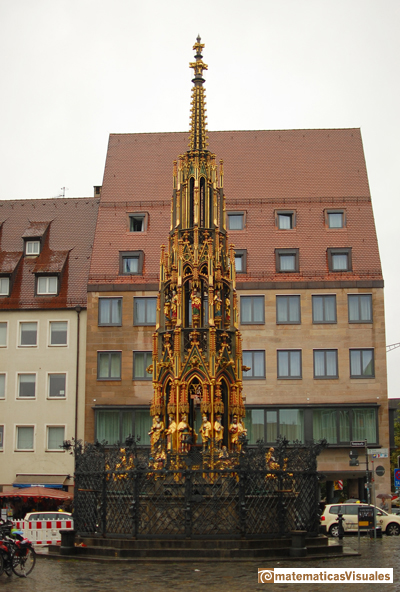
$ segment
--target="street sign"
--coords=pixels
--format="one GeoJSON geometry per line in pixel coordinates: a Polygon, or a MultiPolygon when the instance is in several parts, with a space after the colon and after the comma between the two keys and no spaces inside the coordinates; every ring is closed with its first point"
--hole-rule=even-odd
{"type": "Polygon", "coordinates": [[[376,467],[375,471],[378,476],[383,476],[385,473],[385,469],[384,467],[380,465],[381,466],[376,467]]]}
{"type": "Polygon", "coordinates": [[[379,449],[370,449],[368,450],[368,454],[371,454],[373,458],[388,458],[389,454],[389,452],[387,448],[383,448],[379,449]]]}
{"type": "Polygon", "coordinates": [[[359,454],[358,450],[350,450],[349,453],[349,457],[353,459],[357,459],[359,455],[359,454]]]}
{"type": "Polygon", "coordinates": [[[353,441],[350,443],[351,447],[365,447],[366,445],[366,441],[353,441]]]}
{"type": "Polygon", "coordinates": [[[394,484],[396,488],[399,487],[400,489],[400,468],[394,470],[394,484]]]}
{"type": "Polygon", "coordinates": [[[369,529],[374,527],[374,508],[371,506],[359,506],[358,509],[358,523],[359,529],[369,529]]]}

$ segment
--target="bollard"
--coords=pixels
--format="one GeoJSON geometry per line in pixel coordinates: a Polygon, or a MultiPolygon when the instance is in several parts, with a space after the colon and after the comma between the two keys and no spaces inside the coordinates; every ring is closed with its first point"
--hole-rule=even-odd
{"type": "Polygon", "coordinates": [[[306,538],[307,531],[301,530],[297,530],[295,531],[291,531],[292,537],[292,543],[289,552],[290,557],[304,557],[307,555],[306,538]]]}
{"type": "Polygon", "coordinates": [[[60,530],[61,540],[60,555],[72,555],[76,553],[75,542],[76,530],[60,530]]]}
{"type": "Polygon", "coordinates": [[[344,520],[343,515],[342,513],[338,513],[338,519],[337,517],[338,523],[338,537],[341,542],[343,540],[344,532],[343,522],[344,520]]]}

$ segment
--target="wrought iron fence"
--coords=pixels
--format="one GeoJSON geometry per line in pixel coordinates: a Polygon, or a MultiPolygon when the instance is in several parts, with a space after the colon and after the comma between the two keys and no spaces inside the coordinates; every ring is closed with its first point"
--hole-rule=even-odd
{"type": "Polygon", "coordinates": [[[321,476],[317,471],[316,458],[327,442],[288,445],[288,440],[279,438],[273,449],[260,442],[254,449],[244,445],[239,453],[228,453],[212,447],[207,452],[192,448],[189,453],[179,454],[162,452],[152,458],[150,450],[138,446],[130,437],[123,446],[111,448],[99,443],[84,445],[80,442],[66,442],[64,446],[75,454],[75,484],[74,517],[76,530],[82,535],[95,535],[143,538],[247,538],[288,536],[292,530],[305,530],[311,535],[317,535],[319,527],[319,480],[321,476]]]}

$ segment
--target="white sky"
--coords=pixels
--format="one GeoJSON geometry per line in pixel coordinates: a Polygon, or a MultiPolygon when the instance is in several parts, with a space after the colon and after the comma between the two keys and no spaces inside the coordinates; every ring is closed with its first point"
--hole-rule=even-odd
{"type": "MultiPolygon", "coordinates": [[[[0,0],[0,156],[1,168],[0,199],[46,198],[58,196],[65,185],[67,197],[92,196],[94,185],[101,185],[109,133],[184,131],[188,129],[192,71],[187,66],[193,58],[192,46],[199,32],[205,45],[204,58],[210,69],[205,72],[209,130],[227,130],[361,127],[385,281],[387,344],[400,342],[398,235],[400,212],[400,144],[399,94],[400,0],[201,0],[194,2],[183,0],[0,0]]],[[[398,370],[400,363],[400,348],[388,353],[389,397],[400,397],[398,370]]]]}

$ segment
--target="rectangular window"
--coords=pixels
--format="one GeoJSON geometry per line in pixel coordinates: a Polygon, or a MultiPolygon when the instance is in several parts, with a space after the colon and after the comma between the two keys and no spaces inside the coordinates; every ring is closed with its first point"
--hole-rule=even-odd
{"type": "Polygon", "coordinates": [[[5,322],[1,322],[0,325],[0,347],[6,347],[7,345],[7,323],[5,322]]]}
{"type": "Polygon", "coordinates": [[[139,444],[142,446],[150,446],[150,439],[149,432],[151,428],[152,420],[148,409],[138,409],[121,408],[110,410],[95,410],[96,440],[113,445],[124,442],[127,437],[132,435],[136,438],[139,438],[139,444]]]}
{"type": "Polygon", "coordinates": [[[348,317],[350,323],[372,323],[372,294],[358,294],[352,295],[348,294],[348,317]]]}
{"type": "Polygon", "coordinates": [[[338,378],[338,357],[336,348],[331,350],[314,350],[314,378],[321,379],[325,379],[338,378]]]}
{"type": "Polygon", "coordinates": [[[122,298],[99,298],[99,303],[98,322],[99,326],[105,326],[109,325],[116,326],[121,326],[122,322],[122,298]]]}
{"type": "Polygon", "coordinates": [[[352,267],[352,255],[351,248],[345,248],[341,249],[335,248],[328,248],[328,262],[329,270],[333,272],[338,271],[336,272],[347,271],[351,271],[352,267]]]}
{"type": "Polygon", "coordinates": [[[336,310],[336,295],[312,295],[312,307],[313,323],[337,323],[336,310]]]}
{"type": "Polygon", "coordinates": [[[235,250],[235,267],[236,273],[246,273],[247,265],[247,251],[245,250],[235,250]]]}
{"type": "Polygon", "coordinates": [[[20,322],[20,346],[37,346],[37,322],[20,322]]]}
{"type": "Polygon", "coordinates": [[[67,346],[68,321],[51,321],[50,324],[50,346],[67,346]]]}
{"type": "Polygon", "coordinates": [[[279,273],[291,273],[299,271],[299,249],[275,249],[276,265],[276,271],[279,273]]]}
{"type": "Polygon", "coordinates": [[[37,278],[37,294],[40,295],[50,294],[51,295],[57,294],[58,284],[58,280],[57,276],[43,276],[37,278]]]}
{"type": "Polygon", "coordinates": [[[266,411],[266,441],[269,442],[275,442],[278,436],[278,411],[266,411]]]}
{"type": "Polygon", "coordinates": [[[369,443],[377,442],[376,410],[373,408],[356,408],[352,410],[352,439],[358,441],[365,440],[369,443]]]}
{"type": "Polygon", "coordinates": [[[278,379],[298,379],[302,378],[301,363],[301,350],[278,350],[277,353],[277,373],[278,379]]]}
{"type": "Polygon", "coordinates": [[[228,213],[228,229],[231,230],[243,230],[244,226],[244,214],[242,213],[228,213]]]}
{"type": "Polygon", "coordinates": [[[5,373],[0,373],[0,399],[5,399],[5,393],[6,377],[5,373]]]}
{"type": "Polygon", "coordinates": [[[144,256],[143,255],[143,251],[134,251],[130,252],[120,252],[120,274],[129,275],[135,274],[138,275],[142,274],[144,256]]]}
{"type": "Polygon", "coordinates": [[[30,451],[34,449],[34,426],[16,426],[16,451],[30,451]]]}
{"type": "Polygon", "coordinates": [[[360,408],[356,407],[344,409],[334,408],[315,409],[312,411],[313,415],[313,440],[319,440],[325,438],[329,444],[347,444],[353,440],[363,440],[367,439],[368,443],[375,443],[378,441],[377,428],[377,408],[360,408]]]}
{"type": "Polygon", "coordinates": [[[134,351],[133,354],[133,379],[148,380],[152,380],[152,373],[145,370],[152,364],[152,351],[144,352],[138,352],[134,351]]]}
{"type": "Polygon", "coordinates": [[[249,441],[249,444],[256,444],[258,441],[265,440],[265,409],[246,409],[246,421],[247,437],[249,441]]]}
{"type": "Polygon", "coordinates": [[[121,352],[98,352],[98,363],[97,378],[100,380],[121,380],[121,352]]]}
{"type": "Polygon", "coordinates": [[[129,228],[130,232],[144,232],[146,228],[146,215],[144,214],[130,214],[129,217],[129,228]]]}
{"type": "Polygon", "coordinates": [[[344,212],[342,211],[330,211],[326,212],[326,217],[327,223],[329,228],[335,229],[339,229],[344,227],[344,212]]]}
{"type": "Polygon", "coordinates": [[[249,370],[243,371],[243,380],[265,378],[265,350],[255,350],[251,351],[249,350],[247,351],[243,351],[243,366],[249,367],[249,370]]]}
{"type": "Polygon", "coordinates": [[[294,212],[290,211],[284,211],[280,212],[276,212],[276,219],[277,227],[281,230],[286,230],[293,229],[295,226],[295,216],[294,212]]]}
{"type": "Polygon", "coordinates": [[[264,303],[264,295],[258,296],[240,296],[240,320],[241,324],[265,324],[265,319],[264,312],[265,308],[264,303]]]}
{"type": "Polygon", "coordinates": [[[276,295],[276,320],[277,324],[300,324],[301,320],[300,313],[300,295],[282,296],[276,295]]]}
{"type": "Polygon", "coordinates": [[[304,442],[304,412],[300,409],[279,409],[279,435],[286,437],[290,441],[297,441],[304,442]]]}
{"type": "Polygon", "coordinates": [[[134,300],[134,325],[156,325],[156,307],[157,299],[154,297],[135,297],[134,300]]]}
{"type": "Polygon", "coordinates": [[[25,254],[28,255],[39,255],[40,251],[40,241],[26,241],[25,244],[25,254]]]}
{"type": "Polygon", "coordinates": [[[36,374],[18,374],[18,398],[35,398],[36,384],[36,374]]]}
{"type": "Polygon", "coordinates": [[[290,442],[297,441],[304,442],[304,413],[302,409],[283,408],[274,410],[268,410],[265,408],[246,408],[246,428],[248,432],[249,443],[255,445],[259,440],[263,440],[269,443],[275,443],[278,436],[286,437],[290,442]]]}
{"type": "Polygon", "coordinates": [[[313,438],[318,441],[325,438],[329,444],[333,444],[337,443],[337,409],[313,409],[313,438]]]}
{"type": "Polygon", "coordinates": [[[7,277],[0,277],[0,296],[9,296],[10,286],[10,279],[7,277]]]}
{"type": "Polygon", "coordinates": [[[0,425],[0,450],[3,451],[4,447],[4,425],[0,425]]]}
{"type": "Polygon", "coordinates": [[[350,349],[350,378],[374,378],[374,349],[350,349]]]}
{"type": "Polygon", "coordinates": [[[65,426],[47,426],[47,450],[56,451],[63,451],[63,443],[65,439],[65,426]]]}
{"type": "Polygon", "coordinates": [[[66,398],[66,373],[52,373],[48,375],[48,398],[66,398]]]}

